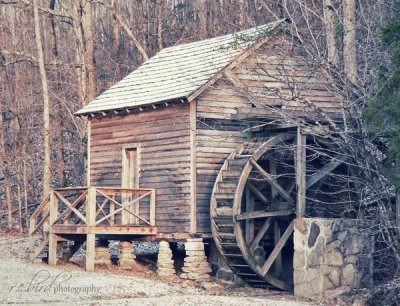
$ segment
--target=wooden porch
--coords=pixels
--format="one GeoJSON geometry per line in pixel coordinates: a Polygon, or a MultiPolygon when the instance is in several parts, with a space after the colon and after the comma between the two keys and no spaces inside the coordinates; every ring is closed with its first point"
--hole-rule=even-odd
{"type": "Polygon", "coordinates": [[[60,249],[58,245],[62,241],[74,241],[74,246],[69,253],[67,260],[72,256],[86,240],[86,270],[93,271],[94,267],[95,239],[97,234],[110,239],[118,239],[118,237],[127,237],[150,236],[158,234],[155,224],[155,189],[134,189],[90,186],[86,187],[53,189],[40,205],[31,217],[29,233],[30,239],[30,249],[29,260],[33,261],[48,247],[48,260],[50,265],[57,265],[57,255],[60,249]]]}

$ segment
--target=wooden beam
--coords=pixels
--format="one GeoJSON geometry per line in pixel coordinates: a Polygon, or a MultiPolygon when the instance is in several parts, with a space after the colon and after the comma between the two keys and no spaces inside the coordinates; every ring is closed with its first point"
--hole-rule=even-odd
{"type": "Polygon", "coordinates": [[[156,213],[156,192],[157,191],[153,190],[150,196],[150,222],[151,226],[155,226],[156,221],[155,217],[156,213]]]}
{"type": "MultiPolygon", "coordinates": [[[[40,228],[46,221],[48,218],[50,214],[50,213],[48,210],[44,215],[41,220],[37,225],[35,228],[35,226],[31,227],[30,230],[30,236],[33,236],[40,228]]],[[[33,221],[34,226],[35,225],[35,220],[30,220],[32,221],[31,222],[33,221]]]]}
{"type": "MultiPolygon", "coordinates": [[[[282,255],[283,254],[279,253],[274,263],[275,275],[280,278],[282,275],[282,255]]],[[[275,218],[274,223],[274,244],[277,245],[281,237],[281,230],[278,222],[275,218]]]]}
{"type": "Polygon", "coordinates": [[[73,256],[79,249],[82,246],[83,242],[84,241],[74,241],[74,244],[70,246],[67,255],[66,253],[62,260],[66,262],[69,261],[73,256]]]}
{"type": "Polygon", "coordinates": [[[306,187],[307,189],[311,187],[319,181],[328,174],[332,172],[334,170],[340,165],[348,159],[348,157],[343,155],[342,156],[336,157],[335,157],[333,161],[328,164],[327,164],[320,169],[312,175],[310,176],[309,177],[306,183],[306,187]]]}
{"type": "Polygon", "coordinates": [[[263,238],[268,230],[271,224],[271,218],[269,218],[265,220],[264,223],[254,238],[251,242],[249,246],[251,251],[252,251],[257,247],[259,243],[263,238]]]}
{"type": "Polygon", "coordinates": [[[236,216],[236,220],[240,221],[241,220],[245,220],[259,218],[271,217],[282,216],[286,216],[291,215],[295,212],[291,210],[274,211],[272,212],[262,210],[260,211],[247,212],[236,216]]]}
{"type": "MultiPolygon", "coordinates": [[[[70,210],[74,212],[76,216],[78,216],[84,223],[88,223],[86,221],[86,219],[78,210],[71,206],[73,205],[60,193],[56,191],[52,191],[55,193],[55,197],[56,197],[62,201],[70,210]]],[[[50,222],[52,224],[54,224],[54,221],[53,223],[51,219],[50,222]]],[[[86,213],[88,212],[88,208],[86,208],[86,213]]]]}
{"type": "Polygon", "coordinates": [[[30,219],[31,220],[36,219],[45,208],[48,204],[50,200],[50,194],[48,194],[40,204],[33,214],[32,215],[30,219]]]}
{"type": "Polygon", "coordinates": [[[124,203],[122,204],[118,202],[104,194],[97,190],[98,193],[107,198],[113,203],[121,207],[116,210],[115,209],[112,215],[111,212],[106,216],[105,216],[96,222],[94,223],[97,225],[101,223],[103,221],[123,210],[132,215],[136,218],[140,220],[149,225],[151,225],[150,222],[149,222],[132,212],[127,206],[129,206],[135,203],[140,201],[143,198],[149,195],[151,195],[151,192],[141,195],[137,198],[129,202],[124,203]]]}
{"type": "Polygon", "coordinates": [[[294,225],[294,221],[293,219],[278,242],[268,258],[261,269],[260,273],[264,276],[267,275],[267,274],[275,260],[280,253],[285,244],[291,235],[293,231],[294,225]]]}
{"type": "Polygon", "coordinates": [[[33,243],[32,248],[32,252],[30,252],[29,257],[30,262],[32,262],[41,254],[44,249],[49,243],[49,238],[50,237],[46,236],[39,246],[38,246],[35,248],[33,243]]]}
{"type": "Polygon", "coordinates": [[[197,126],[196,122],[197,118],[196,107],[197,109],[197,103],[196,98],[190,102],[190,233],[197,233],[197,190],[196,186],[197,184],[197,177],[196,173],[197,169],[196,164],[196,156],[197,152],[196,148],[197,136],[197,126]]]}
{"type": "Polygon", "coordinates": [[[91,272],[95,271],[94,270],[94,266],[95,248],[95,234],[87,234],[86,243],[86,271],[91,272]]]}
{"type": "Polygon", "coordinates": [[[296,174],[297,196],[297,217],[301,217],[304,216],[306,208],[306,136],[301,133],[300,127],[298,127],[297,132],[296,160],[296,174]]]}
{"type": "Polygon", "coordinates": [[[246,185],[249,189],[259,200],[265,204],[269,204],[269,202],[265,195],[254,185],[249,181],[247,181],[246,185]]]}
{"type": "MultiPolygon", "coordinates": [[[[51,224],[52,225],[54,224],[63,218],[66,217],[68,218],[72,213],[74,211],[67,209],[58,216],[51,224]]],[[[87,191],[85,191],[72,203],[71,207],[77,209],[76,206],[86,197],[87,191]]]]}
{"type": "MultiPolygon", "coordinates": [[[[274,177],[276,177],[277,173],[277,164],[275,159],[273,159],[274,157],[273,155],[269,161],[269,165],[270,171],[269,169],[270,174],[274,177]]],[[[274,186],[271,186],[271,198],[274,199],[275,199],[278,194],[278,192],[274,186]]],[[[289,195],[291,191],[289,189],[288,191],[289,195]]]]}
{"type": "MultiPolygon", "coordinates": [[[[253,218],[247,218],[249,219],[244,219],[246,220],[245,233],[245,239],[247,243],[250,243],[254,236],[254,222],[253,218]]],[[[253,212],[254,208],[254,198],[252,194],[251,193],[249,188],[245,188],[245,192],[246,192],[245,196],[246,204],[245,202],[246,207],[246,211],[251,212],[253,212]]]]}
{"type": "Polygon", "coordinates": [[[48,261],[49,265],[54,266],[57,264],[57,249],[58,237],[56,234],[50,233],[49,234],[49,240],[48,261]]]}
{"type": "Polygon", "coordinates": [[[277,192],[287,201],[291,204],[295,204],[293,200],[287,192],[278,184],[277,180],[264,170],[255,160],[251,158],[250,161],[253,166],[257,168],[257,169],[272,186],[276,188],[277,192]]]}

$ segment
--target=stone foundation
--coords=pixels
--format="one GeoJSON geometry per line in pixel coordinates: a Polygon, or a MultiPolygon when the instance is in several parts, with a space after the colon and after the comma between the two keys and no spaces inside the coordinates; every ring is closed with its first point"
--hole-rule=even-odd
{"type": "Polygon", "coordinates": [[[372,283],[373,264],[372,255],[374,244],[374,240],[369,228],[368,224],[360,220],[340,219],[323,219],[304,218],[295,220],[294,233],[294,291],[295,295],[315,299],[320,299],[336,290],[343,292],[356,288],[371,287],[372,283]]]}
{"type": "Polygon", "coordinates": [[[135,259],[136,257],[133,253],[133,247],[131,242],[122,241],[119,243],[118,256],[118,263],[119,267],[126,270],[130,270],[137,265],[135,259]]]}
{"type": "Polygon", "coordinates": [[[176,274],[174,267],[174,262],[172,258],[172,251],[168,242],[166,241],[161,241],[159,244],[159,249],[157,263],[157,274],[161,276],[171,276],[175,274],[176,274]]]}
{"type": "Polygon", "coordinates": [[[109,252],[108,241],[106,240],[96,240],[95,250],[95,254],[94,263],[97,264],[106,265],[110,265],[112,264],[111,260],[111,256],[109,252]]]}
{"type": "Polygon", "coordinates": [[[207,257],[205,256],[204,245],[202,238],[195,238],[191,239],[187,239],[187,241],[185,244],[186,258],[184,259],[184,263],[183,272],[180,276],[181,278],[193,280],[198,281],[209,281],[210,279],[209,273],[211,273],[211,269],[207,261],[207,257]]]}

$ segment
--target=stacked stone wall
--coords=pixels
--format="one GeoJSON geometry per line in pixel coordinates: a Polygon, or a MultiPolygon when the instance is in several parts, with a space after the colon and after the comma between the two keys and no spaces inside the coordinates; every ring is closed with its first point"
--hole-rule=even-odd
{"type": "Polygon", "coordinates": [[[295,221],[294,242],[294,289],[295,295],[315,299],[320,299],[334,290],[347,291],[354,288],[372,287],[373,261],[372,256],[374,245],[374,240],[368,223],[360,220],[344,219],[324,219],[300,218],[295,221]]]}

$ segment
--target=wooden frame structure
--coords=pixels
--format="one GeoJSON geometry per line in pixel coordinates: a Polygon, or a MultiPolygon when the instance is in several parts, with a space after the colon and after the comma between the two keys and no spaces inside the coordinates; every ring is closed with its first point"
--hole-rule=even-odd
{"type": "Polygon", "coordinates": [[[29,233],[30,237],[30,262],[36,259],[47,245],[49,245],[49,265],[55,265],[57,261],[57,242],[70,240],[79,242],[86,241],[86,268],[89,272],[94,270],[94,244],[96,235],[100,235],[113,237],[121,235],[140,236],[151,236],[157,234],[155,219],[156,200],[154,189],[135,189],[100,187],[91,186],[89,187],[54,189],[50,193],[39,206],[30,219],[29,233]],[[40,231],[45,236],[39,246],[35,247],[35,241],[40,231]],[[129,225],[127,221],[126,215],[132,216],[139,221],[129,225]],[[143,206],[138,210],[131,210],[134,203],[138,207],[143,206]],[[126,201],[128,195],[130,200],[126,201]]]}

